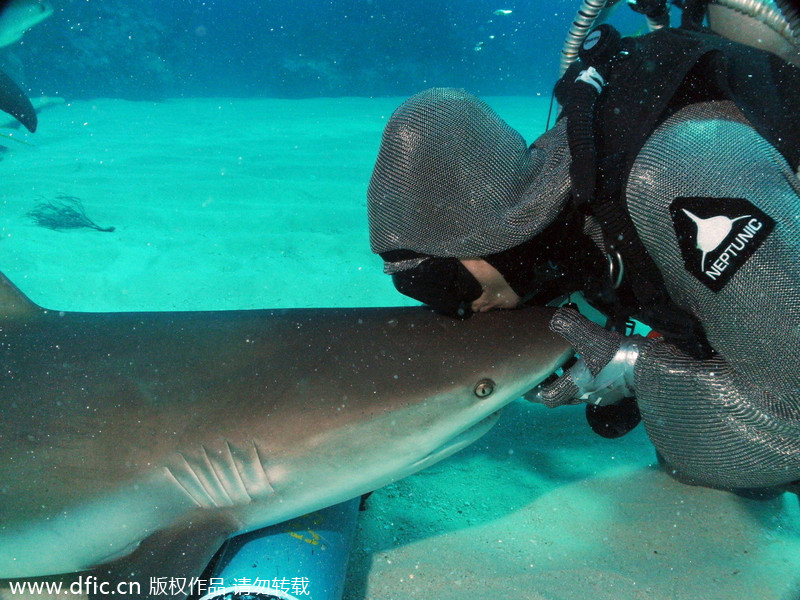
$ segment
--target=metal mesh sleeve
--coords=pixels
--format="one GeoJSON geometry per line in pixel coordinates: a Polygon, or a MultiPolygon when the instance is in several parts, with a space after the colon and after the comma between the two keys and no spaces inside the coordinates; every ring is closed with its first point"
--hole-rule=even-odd
{"type": "MultiPolygon", "coordinates": [[[[724,487],[757,487],[775,485],[800,479],[800,183],[783,157],[751,128],[731,102],[715,102],[687,107],[663,123],[640,152],[628,181],[627,202],[639,235],[664,276],[669,294],[681,307],[697,316],[718,356],[710,361],[697,361],[664,343],[654,344],[641,355],[636,366],[636,392],[645,425],[654,444],[673,469],[702,483],[724,487]],[[689,268],[680,247],[670,205],[684,197],[714,200],[743,199],[775,221],[775,228],[721,289],[711,290],[689,268]]],[[[697,228],[697,247],[710,247],[697,228]]]]}

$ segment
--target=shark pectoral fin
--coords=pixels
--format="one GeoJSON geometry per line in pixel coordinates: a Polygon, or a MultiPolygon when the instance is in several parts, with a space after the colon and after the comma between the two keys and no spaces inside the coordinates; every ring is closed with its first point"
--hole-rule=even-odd
{"type": "Polygon", "coordinates": [[[0,71],[0,109],[8,113],[13,116],[18,120],[31,132],[35,132],[38,122],[36,111],[29,99],[18,85],[6,74],[0,71]]]}
{"type": "Polygon", "coordinates": [[[96,577],[97,589],[90,589],[88,595],[89,600],[118,600],[121,593],[143,600],[183,600],[197,590],[193,586],[224,541],[239,530],[242,525],[235,519],[222,513],[200,514],[195,518],[156,532],[142,541],[134,552],[125,557],[95,568],[91,573],[96,577]]]}

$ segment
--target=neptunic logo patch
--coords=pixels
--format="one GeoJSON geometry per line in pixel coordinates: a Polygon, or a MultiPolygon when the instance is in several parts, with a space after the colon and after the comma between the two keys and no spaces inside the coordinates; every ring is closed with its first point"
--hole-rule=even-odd
{"type": "Polygon", "coordinates": [[[714,292],[720,291],[770,234],[776,222],[747,200],[738,198],[719,198],[679,197],[669,206],[681,251],[687,270],[714,292]]]}

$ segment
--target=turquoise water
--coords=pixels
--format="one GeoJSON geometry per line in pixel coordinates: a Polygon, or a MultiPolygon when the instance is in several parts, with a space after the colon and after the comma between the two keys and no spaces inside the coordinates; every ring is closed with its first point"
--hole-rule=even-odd
{"type": "MultiPolygon", "coordinates": [[[[384,122],[405,96],[434,85],[458,86],[490,99],[492,106],[531,142],[543,129],[563,37],[577,7],[573,1],[527,2],[338,1],[56,1],[54,15],[0,53],[0,65],[33,97],[59,98],[40,113],[40,131],[9,145],[0,162],[4,184],[1,192],[2,270],[37,303],[57,310],[102,311],[234,309],[274,307],[375,306],[410,303],[395,293],[367,245],[365,191],[384,122]],[[25,216],[37,203],[66,195],[79,198],[91,219],[115,232],[39,228],[25,216]]],[[[361,515],[344,597],[348,600],[503,598],[507,600],[558,599],[797,600],[800,596],[800,509],[794,496],[759,502],[677,483],[656,468],[653,449],[641,427],[623,440],[607,441],[590,433],[579,407],[550,411],[520,400],[510,405],[497,428],[455,457],[376,492],[361,515]]],[[[626,11],[615,21],[624,31],[637,31],[642,22],[626,11]]]]}
{"type": "MultiPolygon", "coordinates": [[[[110,0],[102,1],[64,0],[54,3],[55,14],[26,34],[25,43],[14,48],[16,72],[34,94],[59,94],[75,98],[109,97],[139,99],[190,96],[267,96],[271,97],[402,96],[435,84],[462,87],[482,95],[521,95],[548,94],[557,74],[558,51],[577,7],[573,0],[488,2],[484,0],[444,1],[346,0],[342,1],[296,0],[289,2],[250,0],[177,0],[110,0]]],[[[641,27],[641,21],[628,13],[619,16],[623,26],[641,27]]]]}

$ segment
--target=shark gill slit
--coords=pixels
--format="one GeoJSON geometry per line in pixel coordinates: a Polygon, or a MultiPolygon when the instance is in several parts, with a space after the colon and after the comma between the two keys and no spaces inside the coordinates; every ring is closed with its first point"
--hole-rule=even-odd
{"type": "Polygon", "coordinates": [[[202,461],[206,464],[202,465],[196,464],[196,460],[190,459],[182,452],[177,453],[183,461],[182,469],[169,470],[173,476],[192,499],[201,507],[216,507],[220,505],[213,490],[209,484],[208,470],[210,469],[208,458],[205,453],[205,449],[201,444],[202,461]]]}
{"type": "Polygon", "coordinates": [[[232,470],[236,475],[240,484],[241,488],[246,496],[248,502],[252,502],[253,498],[248,489],[244,477],[236,460],[235,451],[228,440],[225,440],[225,447],[228,453],[232,470]]]}
{"type": "Polygon", "coordinates": [[[200,507],[221,507],[248,504],[259,498],[273,495],[275,491],[264,466],[263,454],[253,439],[246,447],[238,447],[225,440],[219,451],[215,451],[202,444],[198,447],[198,452],[187,455],[181,451],[176,454],[180,457],[180,463],[167,468],[168,472],[194,504],[200,507]]]}
{"type": "Polygon", "coordinates": [[[256,452],[248,453],[246,449],[241,449],[226,440],[218,451],[210,451],[206,447],[206,454],[213,470],[214,474],[221,485],[221,490],[226,494],[231,505],[242,505],[250,503],[254,500],[254,494],[259,496],[258,489],[263,487],[263,470],[256,452]],[[259,466],[258,473],[254,473],[256,479],[247,475],[254,470],[249,466],[254,462],[258,462],[259,466]],[[253,488],[253,493],[248,485],[249,482],[253,488]]]}
{"type": "Polygon", "coordinates": [[[264,467],[265,462],[264,458],[261,453],[255,440],[252,440],[252,444],[255,455],[256,461],[258,465],[263,476],[263,481],[268,488],[270,493],[273,494],[275,493],[275,489],[272,485],[268,474],[264,467]]]}
{"type": "MultiPolygon", "coordinates": [[[[190,490],[181,480],[170,467],[166,466],[164,468],[169,477],[173,480],[189,499],[199,507],[205,506],[190,490]]],[[[181,453],[180,455],[188,467],[188,463],[181,453]]],[[[199,484],[199,480],[197,483],[199,484]]]]}
{"type": "Polygon", "coordinates": [[[205,445],[201,444],[202,458],[204,460],[206,467],[205,471],[207,475],[206,479],[207,483],[207,489],[215,488],[216,490],[213,494],[209,494],[215,506],[221,506],[226,505],[231,506],[235,504],[233,497],[230,494],[224,478],[220,476],[215,463],[208,449],[205,445]],[[216,486],[213,485],[215,481],[216,486]]]}

